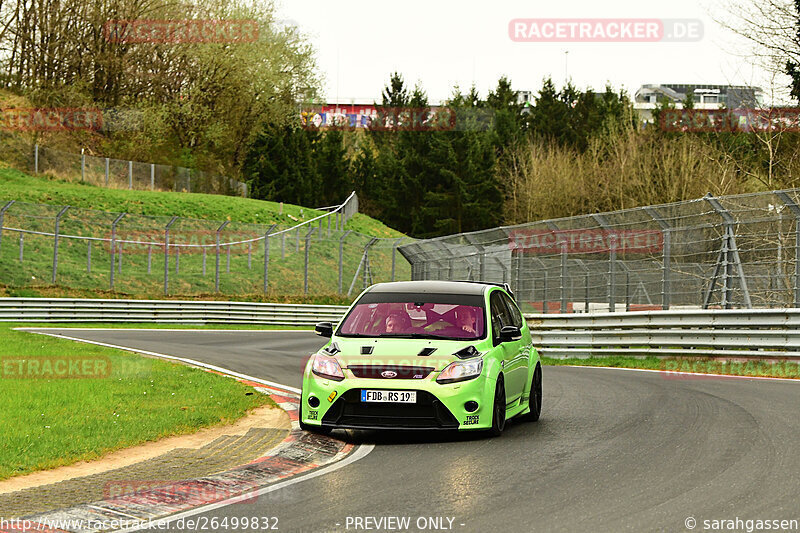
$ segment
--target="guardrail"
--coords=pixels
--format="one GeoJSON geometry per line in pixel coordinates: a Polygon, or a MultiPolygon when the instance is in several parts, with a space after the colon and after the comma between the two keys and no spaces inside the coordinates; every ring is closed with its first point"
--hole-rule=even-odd
{"type": "Polygon", "coordinates": [[[535,345],[544,356],[555,358],[582,358],[617,355],[673,357],[677,356],[688,357],[706,356],[721,357],[760,357],[791,358],[800,357],[800,309],[745,309],[739,310],[687,310],[565,315],[541,314],[526,315],[535,345]]]}
{"type": "Polygon", "coordinates": [[[207,324],[221,323],[305,326],[322,321],[338,322],[346,310],[347,306],[215,301],[139,300],[107,299],[51,299],[29,298],[0,298],[0,322],[48,322],[71,323],[108,322],[116,323],[207,324]]]}

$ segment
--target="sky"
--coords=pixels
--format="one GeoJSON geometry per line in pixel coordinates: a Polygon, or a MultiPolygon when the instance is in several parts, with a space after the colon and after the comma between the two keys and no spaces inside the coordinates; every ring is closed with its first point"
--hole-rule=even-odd
{"type": "Polygon", "coordinates": [[[502,75],[509,77],[515,90],[539,90],[545,77],[551,76],[560,87],[568,77],[577,87],[602,90],[609,81],[615,89],[625,88],[631,95],[643,84],[667,83],[757,85],[769,91],[770,79],[748,56],[751,45],[714,21],[730,17],[723,0],[672,0],[668,2],[621,0],[401,0],[278,0],[278,16],[296,24],[315,46],[326,102],[377,101],[392,72],[399,71],[410,85],[420,83],[433,104],[449,97],[456,84],[465,90],[474,84],[484,97],[502,75]],[[702,22],[703,38],[690,42],[514,42],[509,35],[509,21],[517,19],[581,19],[604,18],[644,19],[695,19],[702,22]]]}

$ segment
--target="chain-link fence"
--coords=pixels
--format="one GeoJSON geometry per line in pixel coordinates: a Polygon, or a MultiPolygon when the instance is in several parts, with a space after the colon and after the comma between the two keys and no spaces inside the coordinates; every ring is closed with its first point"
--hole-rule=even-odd
{"type": "Polygon", "coordinates": [[[213,293],[291,295],[305,294],[354,296],[367,285],[380,281],[410,279],[410,266],[397,251],[397,247],[410,239],[379,239],[344,229],[346,223],[358,210],[358,199],[354,192],[342,205],[331,208],[327,213],[294,226],[252,224],[161,216],[143,216],[20,202],[0,202],[0,283],[14,287],[30,287],[53,285],[79,289],[102,289],[137,295],[170,294],[192,295],[213,293]]]}
{"type": "Polygon", "coordinates": [[[578,312],[665,309],[682,307],[705,308],[800,307],[800,189],[766,193],[704,198],[676,203],[544,221],[419,241],[401,246],[400,251],[412,265],[413,279],[466,279],[509,283],[528,312],[578,312]]]}
{"type": "Polygon", "coordinates": [[[85,153],[71,153],[37,145],[34,146],[26,165],[36,174],[47,174],[66,179],[108,188],[139,190],[152,190],[219,194],[248,197],[248,188],[246,183],[215,174],[181,167],[92,156],[85,153]]]}

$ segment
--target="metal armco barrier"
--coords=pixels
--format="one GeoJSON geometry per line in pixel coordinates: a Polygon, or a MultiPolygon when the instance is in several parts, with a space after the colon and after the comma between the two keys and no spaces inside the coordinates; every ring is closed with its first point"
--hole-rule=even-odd
{"type": "Polygon", "coordinates": [[[0,322],[41,322],[80,323],[97,322],[130,323],[210,324],[215,323],[281,325],[303,326],[322,321],[338,322],[346,310],[346,306],[212,301],[134,300],[112,299],[49,299],[27,298],[0,298],[0,322]]]}
{"type": "Polygon", "coordinates": [[[534,344],[544,356],[555,358],[586,358],[594,356],[629,355],[637,356],[692,357],[703,356],[800,358],[800,309],[752,309],[748,310],[686,310],[558,315],[554,314],[537,314],[525,315],[530,326],[534,344]]]}

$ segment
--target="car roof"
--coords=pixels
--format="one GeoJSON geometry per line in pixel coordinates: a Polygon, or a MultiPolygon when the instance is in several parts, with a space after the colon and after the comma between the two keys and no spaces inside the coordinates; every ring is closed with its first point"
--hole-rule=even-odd
{"type": "Polygon", "coordinates": [[[427,281],[407,281],[379,283],[370,287],[369,292],[386,293],[428,293],[451,294],[464,294],[479,295],[483,294],[486,290],[495,285],[477,282],[455,281],[425,280],[427,281]]]}

